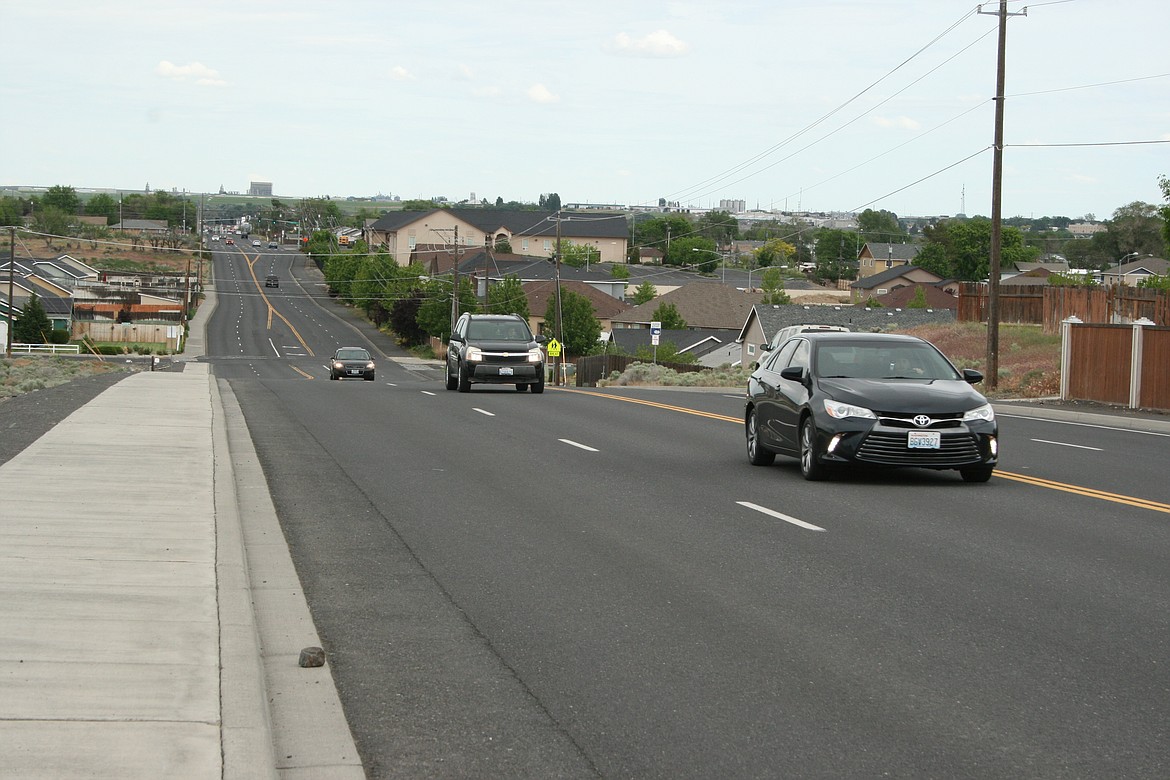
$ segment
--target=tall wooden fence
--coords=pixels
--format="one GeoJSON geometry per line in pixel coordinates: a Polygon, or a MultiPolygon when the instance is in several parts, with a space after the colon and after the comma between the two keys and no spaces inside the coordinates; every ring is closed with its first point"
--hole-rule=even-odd
{"type": "Polygon", "coordinates": [[[1074,323],[1065,323],[1062,341],[1061,399],[1084,400],[1129,406],[1135,408],[1170,409],[1170,332],[1170,327],[1074,323]]]}
{"type": "MultiPolygon", "coordinates": [[[[1086,323],[1128,324],[1143,317],[1159,325],[1170,325],[1170,295],[1163,291],[1119,285],[1093,288],[1049,285],[1033,286],[1001,284],[999,292],[999,322],[1041,324],[1045,332],[1058,333],[1063,320],[1073,315],[1086,323]]],[[[988,289],[986,284],[969,282],[961,284],[958,314],[959,321],[982,322],[987,321],[988,289]]]]}

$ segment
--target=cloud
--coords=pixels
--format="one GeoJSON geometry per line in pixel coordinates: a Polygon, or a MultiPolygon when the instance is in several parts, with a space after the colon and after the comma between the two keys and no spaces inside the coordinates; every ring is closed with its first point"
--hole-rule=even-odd
{"type": "Polygon", "coordinates": [[[559,101],[559,97],[551,92],[549,89],[542,84],[538,83],[532,86],[527,90],[527,94],[530,100],[539,103],[551,103],[559,101]]]}
{"type": "Polygon", "coordinates": [[[469,80],[474,80],[475,76],[474,72],[467,64],[459,64],[458,67],[459,74],[462,79],[469,80]]]}
{"type": "Polygon", "coordinates": [[[683,56],[690,47],[666,30],[659,30],[638,38],[633,38],[625,33],[618,33],[608,47],[611,51],[628,56],[662,58],[683,56]]]}
{"type": "Polygon", "coordinates": [[[227,82],[220,78],[218,71],[197,62],[179,66],[166,60],[160,61],[154,72],[160,76],[180,81],[191,81],[200,86],[225,86],[227,82]]]}
{"type": "Polygon", "coordinates": [[[394,66],[390,72],[390,79],[397,81],[410,81],[415,80],[415,76],[403,66],[394,66]]]}
{"type": "Polygon", "coordinates": [[[908,117],[901,116],[899,117],[874,117],[873,122],[881,127],[911,130],[918,130],[921,126],[919,122],[908,117]]]}

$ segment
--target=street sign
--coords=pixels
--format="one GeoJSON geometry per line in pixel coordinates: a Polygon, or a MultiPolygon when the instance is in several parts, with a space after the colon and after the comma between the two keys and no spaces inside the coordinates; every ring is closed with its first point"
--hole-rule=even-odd
{"type": "Polygon", "coordinates": [[[554,338],[547,343],[546,348],[548,356],[553,357],[560,357],[562,352],[562,345],[554,338]]]}
{"type": "Polygon", "coordinates": [[[659,321],[652,321],[650,325],[652,335],[656,336],[661,334],[662,328],[662,323],[659,321]]]}
{"type": "Polygon", "coordinates": [[[660,337],[659,333],[652,331],[652,345],[655,346],[659,345],[660,341],[660,337]]]}

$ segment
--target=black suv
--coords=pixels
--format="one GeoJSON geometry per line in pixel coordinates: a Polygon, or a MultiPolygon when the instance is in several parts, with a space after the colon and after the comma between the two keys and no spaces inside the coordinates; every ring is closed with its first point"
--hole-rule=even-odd
{"type": "Polygon", "coordinates": [[[446,389],[468,392],[472,383],[514,384],[517,390],[529,389],[534,393],[543,393],[545,383],[544,354],[540,345],[548,340],[543,336],[533,336],[525,320],[518,315],[493,315],[464,313],[459,319],[449,340],[446,361],[446,389]]]}

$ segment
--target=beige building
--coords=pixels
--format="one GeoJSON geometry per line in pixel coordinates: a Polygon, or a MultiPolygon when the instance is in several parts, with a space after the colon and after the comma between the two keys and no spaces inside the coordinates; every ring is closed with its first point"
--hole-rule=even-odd
{"type": "MultiPolygon", "coordinates": [[[[400,265],[407,265],[416,249],[422,247],[433,249],[436,245],[470,250],[493,246],[506,240],[515,254],[552,257],[557,237],[558,215],[544,212],[482,209],[435,209],[429,211],[411,211],[389,212],[365,228],[365,238],[371,247],[389,252],[400,265]]],[[[588,245],[597,251],[600,263],[625,263],[628,243],[628,226],[625,216],[593,213],[560,212],[560,236],[562,241],[574,245],[588,245]]]]}

